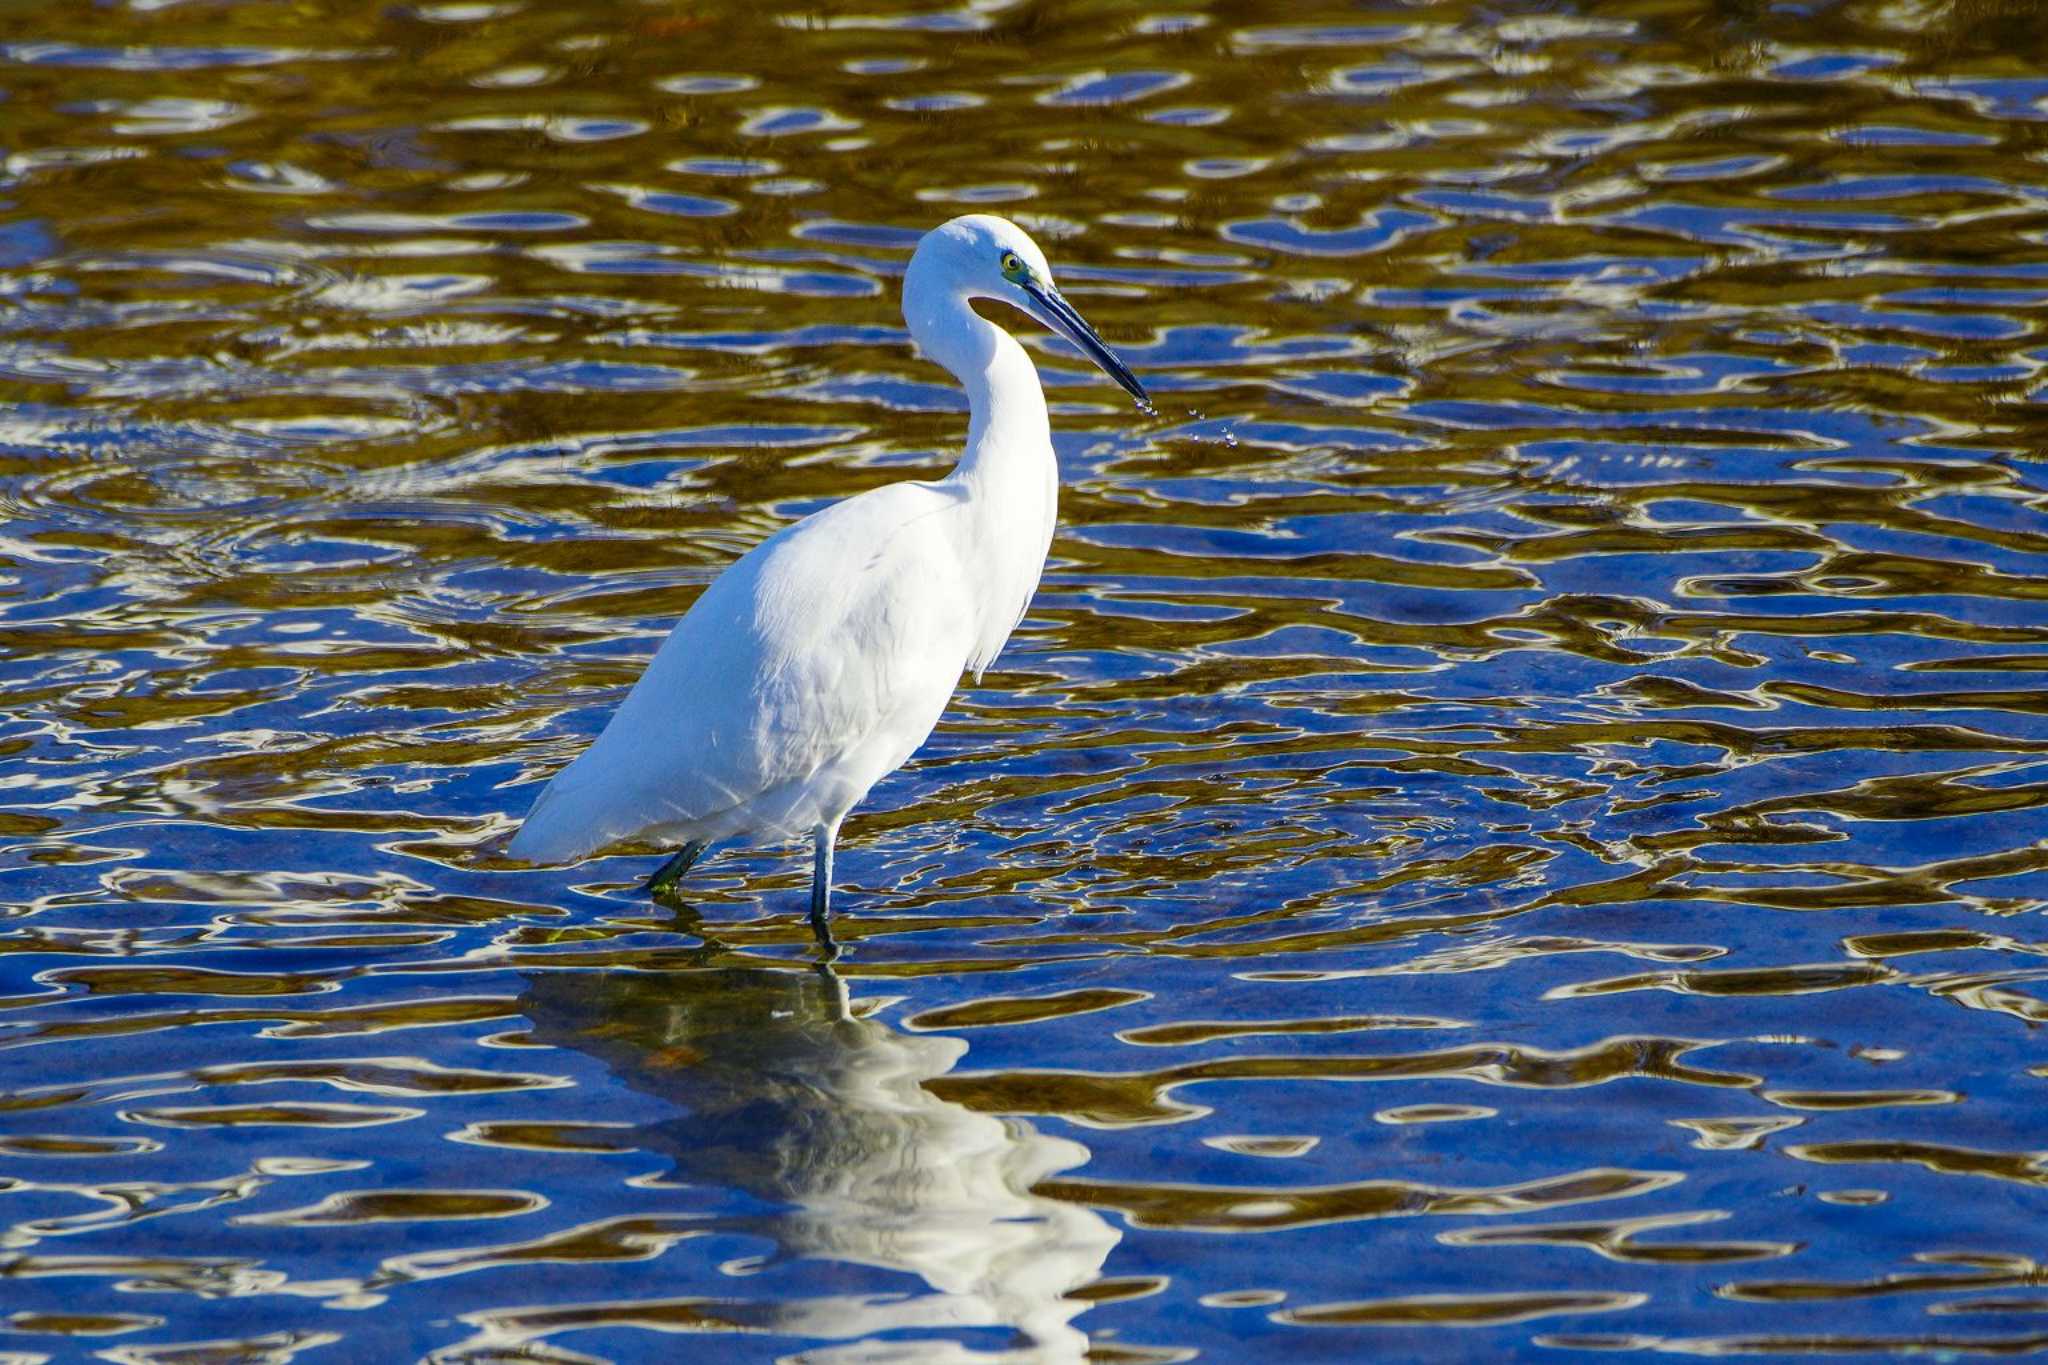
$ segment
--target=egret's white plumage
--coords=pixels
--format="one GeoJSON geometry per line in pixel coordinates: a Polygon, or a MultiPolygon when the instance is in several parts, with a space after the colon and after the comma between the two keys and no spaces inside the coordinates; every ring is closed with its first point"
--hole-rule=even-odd
{"type": "Polygon", "coordinates": [[[662,878],[679,873],[706,843],[731,837],[814,835],[818,847],[812,909],[821,931],[829,893],[832,844],[841,820],[877,780],[905,762],[932,730],[963,671],[981,672],[998,654],[1036,589],[1054,526],[1058,480],[1044,398],[1032,361],[1014,338],[972,310],[972,297],[1008,301],[1071,339],[1143,403],[1143,389],[1055,290],[1043,254],[1015,224],[972,214],[943,224],[922,238],[904,279],[904,314],[914,341],[965,386],[972,413],[964,457],[945,479],[884,486],[837,503],[771,536],[725,570],[679,622],[598,740],[544,789],[508,851],[535,862],[568,862],[628,838],[684,845],[662,878]]]}

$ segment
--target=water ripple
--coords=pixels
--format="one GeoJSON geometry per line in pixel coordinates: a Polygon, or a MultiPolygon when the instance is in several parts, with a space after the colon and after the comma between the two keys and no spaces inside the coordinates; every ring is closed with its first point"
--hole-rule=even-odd
{"type": "Polygon", "coordinates": [[[735,1357],[1219,1358],[2039,1351],[2037,1026],[2048,1019],[2048,641],[2037,151],[2048,83],[2021,69],[2039,34],[2025,5],[1501,14],[1462,4],[1387,20],[1328,5],[1084,18],[990,1],[824,12],[470,3],[298,8],[138,3],[0,14],[10,128],[0,240],[0,689],[0,1113],[0,1260],[18,1352],[175,1358],[641,1359],[684,1331],[735,1357]],[[847,827],[841,968],[811,964],[799,859],[739,848],[705,862],[674,914],[641,899],[642,857],[528,872],[498,855],[535,782],[579,748],[701,585],[776,526],[857,489],[944,472],[961,437],[961,399],[910,347],[892,299],[910,249],[944,204],[1012,213],[1046,244],[1070,293],[1162,398],[1138,419],[1067,346],[1013,319],[1046,378],[1063,472],[1061,530],[1014,644],[847,827]]]}

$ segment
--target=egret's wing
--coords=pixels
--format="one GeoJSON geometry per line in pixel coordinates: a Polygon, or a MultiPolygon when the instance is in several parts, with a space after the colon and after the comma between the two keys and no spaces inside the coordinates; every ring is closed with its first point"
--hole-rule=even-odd
{"type": "Polygon", "coordinates": [[[748,828],[791,833],[792,789],[868,746],[885,773],[921,743],[956,684],[971,645],[973,617],[955,538],[959,494],[944,485],[905,483],[878,488],[825,509],[756,546],[715,581],[680,621],[598,740],[548,786],[510,848],[516,857],[560,861],[639,834],[705,825],[714,837],[748,828]]]}

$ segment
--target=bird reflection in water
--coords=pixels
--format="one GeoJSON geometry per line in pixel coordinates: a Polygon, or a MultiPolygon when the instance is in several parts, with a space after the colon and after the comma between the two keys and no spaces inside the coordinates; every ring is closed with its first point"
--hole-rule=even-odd
{"type": "MultiPolygon", "coordinates": [[[[805,970],[706,968],[676,971],[533,973],[522,1003],[538,1041],[591,1054],[630,1088],[674,1104],[679,1114],[635,1131],[636,1144],[675,1160],[674,1181],[736,1189],[785,1209],[746,1228],[776,1241],[782,1252],[905,1272],[922,1279],[929,1292],[810,1299],[777,1304],[759,1326],[772,1332],[838,1341],[906,1330],[1011,1328],[1021,1339],[993,1359],[1076,1362],[1086,1356],[1087,1337],[1071,1320],[1088,1304],[1070,1293],[1096,1279],[1119,1236],[1096,1212],[1031,1193],[1041,1180],[1088,1160],[1085,1146],[936,1098],[923,1083],[953,1069],[968,1047],[957,1037],[901,1034],[878,1020],[855,1017],[844,981],[827,965],[805,970]]],[[[808,1351],[806,1361],[838,1358],[808,1351]]]]}

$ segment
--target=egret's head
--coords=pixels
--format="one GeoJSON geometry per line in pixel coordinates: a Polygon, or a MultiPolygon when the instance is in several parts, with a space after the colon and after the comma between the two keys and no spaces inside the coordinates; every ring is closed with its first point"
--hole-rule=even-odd
{"type": "Polygon", "coordinates": [[[1073,343],[1141,404],[1149,409],[1149,398],[1140,382],[1056,288],[1045,255],[1023,230],[1007,220],[993,215],[975,214],[954,218],[927,233],[917,249],[916,258],[926,258],[943,268],[956,289],[969,297],[993,299],[1012,305],[1073,343]]]}

